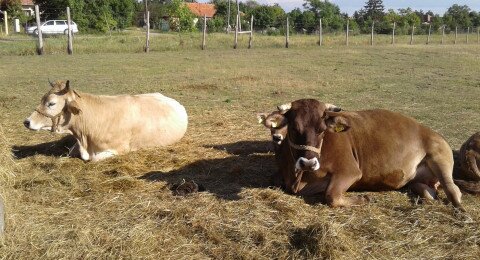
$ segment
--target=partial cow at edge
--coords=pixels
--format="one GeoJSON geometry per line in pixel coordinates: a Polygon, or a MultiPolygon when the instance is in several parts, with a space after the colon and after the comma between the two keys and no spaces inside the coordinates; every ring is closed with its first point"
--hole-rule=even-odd
{"type": "Polygon", "coordinates": [[[410,187],[414,193],[427,200],[437,199],[437,187],[441,184],[449,200],[457,209],[464,211],[461,202],[461,193],[458,187],[454,184],[452,175],[454,162],[451,148],[442,136],[429,128],[422,125],[412,118],[393,112],[379,109],[360,111],[338,112],[328,111],[326,104],[313,99],[301,99],[278,107],[283,116],[282,121],[288,125],[288,132],[279,149],[281,159],[277,160],[287,191],[300,196],[307,196],[324,193],[327,204],[333,207],[359,205],[368,202],[368,198],[361,196],[345,196],[345,192],[352,190],[361,191],[373,191],[396,190],[406,186],[410,187]]]}
{"type": "Polygon", "coordinates": [[[144,148],[167,146],[180,140],[187,130],[188,118],[185,108],[177,101],[158,93],[154,93],[135,95],[124,95],[114,96],[94,95],[77,91],[70,87],[70,82],[58,81],[54,83],[50,83],[52,88],[42,97],[40,104],[30,116],[24,121],[24,125],[30,130],[48,130],[59,133],[71,133],[76,138],[77,142],[74,149],[80,153],[80,157],[84,160],[98,161],[115,155],[122,154],[144,148]]]}
{"type": "Polygon", "coordinates": [[[459,153],[457,162],[459,163],[458,172],[456,177],[461,179],[455,179],[455,183],[463,190],[469,193],[480,194],[480,132],[477,132],[470,137],[461,147],[459,153]]]}

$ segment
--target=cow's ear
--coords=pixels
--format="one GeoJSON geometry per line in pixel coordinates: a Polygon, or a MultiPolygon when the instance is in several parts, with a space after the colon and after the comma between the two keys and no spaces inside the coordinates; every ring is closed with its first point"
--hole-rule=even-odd
{"type": "Polygon", "coordinates": [[[268,115],[267,113],[257,113],[257,116],[256,114],[258,121],[259,124],[264,124],[266,119],[268,115]]]}
{"type": "Polygon", "coordinates": [[[347,131],[350,127],[350,126],[347,119],[339,113],[335,112],[326,112],[325,122],[327,126],[329,131],[336,132],[342,132],[347,131]]]}
{"type": "Polygon", "coordinates": [[[81,110],[77,102],[75,101],[71,101],[66,104],[66,106],[67,110],[71,113],[75,115],[77,115],[81,113],[81,110]]]}

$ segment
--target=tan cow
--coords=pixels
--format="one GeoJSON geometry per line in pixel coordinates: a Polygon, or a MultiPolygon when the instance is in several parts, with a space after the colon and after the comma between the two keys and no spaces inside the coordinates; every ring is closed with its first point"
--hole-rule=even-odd
{"type": "Polygon", "coordinates": [[[78,92],[72,89],[69,82],[59,82],[51,83],[52,87],[42,98],[40,104],[32,114],[24,121],[24,125],[31,130],[49,129],[54,132],[71,132],[76,139],[81,158],[85,160],[98,161],[116,155],[148,147],[158,147],[173,144],[182,138],[187,130],[188,118],[185,108],[175,100],[158,93],[135,95],[107,96],[99,96],[78,92]]]}
{"type": "Polygon", "coordinates": [[[282,124],[288,124],[288,134],[280,149],[282,159],[279,165],[287,190],[294,194],[305,196],[324,193],[327,204],[333,207],[359,205],[368,202],[367,198],[359,196],[351,197],[344,194],[347,190],[368,191],[396,190],[408,185],[420,197],[430,200],[436,199],[436,187],[441,184],[448,198],[456,208],[463,210],[460,191],[452,180],[453,157],[451,148],[441,135],[420,124],[413,119],[394,112],[379,109],[353,112],[336,112],[328,111],[324,103],[311,99],[302,99],[280,106],[280,112],[284,115],[282,124]]]}

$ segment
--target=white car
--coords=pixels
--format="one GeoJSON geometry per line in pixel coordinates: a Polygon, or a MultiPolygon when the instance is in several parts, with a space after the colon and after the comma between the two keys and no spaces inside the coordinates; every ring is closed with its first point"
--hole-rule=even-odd
{"type": "MultiPolygon", "coordinates": [[[[42,34],[68,34],[68,25],[67,20],[48,20],[41,25],[41,28],[42,34]]],[[[37,26],[32,26],[27,28],[27,33],[29,34],[38,35],[38,31],[37,26]]],[[[72,33],[78,33],[78,28],[76,23],[72,21],[71,22],[71,27],[72,33]]]]}

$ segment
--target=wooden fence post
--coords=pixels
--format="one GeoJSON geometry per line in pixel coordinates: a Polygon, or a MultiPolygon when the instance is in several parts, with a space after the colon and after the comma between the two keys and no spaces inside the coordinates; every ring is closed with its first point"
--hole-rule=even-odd
{"type": "Polygon", "coordinates": [[[37,55],[43,55],[44,53],[43,40],[41,27],[40,18],[39,8],[38,5],[35,5],[35,10],[37,27],[38,37],[37,55]]]}
{"type": "Polygon", "coordinates": [[[470,27],[467,27],[466,42],[467,45],[469,42],[470,27]]]}
{"type": "Polygon", "coordinates": [[[9,33],[8,28],[8,18],[7,11],[3,11],[4,17],[5,34],[6,35],[10,34],[9,33]]]}
{"type": "Polygon", "coordinates": [[[239,21],[239,15],[237,12],[236,20],[235,29],[234,44],[234,49],[236,49],[238,45],[238,33],[239,27],[238,29],[239,21]]]}
{"type": "Polygon", "coordinates": [[[416,26],[412,25],[412,30],[411,34],[410,45],[413,45],[414,31],[415,27],[416,26]]]}
{"type": "Polygon", "coordinates": [[[373,20],[371,28],[371,46],[375,45],[374,44],[374,26],[375,22],[373,20]]]}
{"type": "Polygon", "coordinates": [[[203,28],[203,32],[202,45],[201,47],[203,51],[205,49],[206,41],[206,30],[207,26],[206,19],[206,15],[204,15],[203,28]]]}
{"type": "Polygon", "coordinates": [[[149,48],[150,34],[150,22],[149,24],[150,16],[150,12],[148,11],[146,11],[146,28],[147,26],[146,35],[146,42],[144,50],[147,54],[149,52],[149,48]]]}
{"type": "Polygon", "coordinates": [[[249,40],[248,49],[251,49],[252,48],[253,34],[253,22],[254,18],[252,14],[251,18],[250,27],[250,35],[249,40]]]}
{"type": "Polygon", "coordinates": [[[67,53],[70,55],[74,54],[73,53],[73,42],[72,38],[73,34],[71,27],[71,20],[70,9],[71,8],[67,7],[67,21],[68,25],[67,26],[68,34],[67,53]]]}
{"type": "Polygon", "coordinates": [[[456,26],[455,29],[455,37],[454,44],[457,44],[458,28],[458,26],[456,26]]]}
{"type": "Polygon", "coordinates": [[[444,43],[445,31],[445,27],[447,26],[443,25],[442,28],[442,35],[441,42],[442,46],[444,43]]]}
{"type": "Polygon", "coordinates": [[[241,22],[240,11],[239,7],[240,3],[240,0],[236,0],[237,7],[238,23],[238,27],[239,27],[238,31],[240,32],[242,31],[241,22]]]}
{"type": "Polygon", "coordinates": [[[430,42],[431,32],[431,24],[429,26],[428,33],[427,42],[427,46],[430,42]]]}
{"type": "Polygon", "coordinates": [[[322,46],[323,38],[323,31],[322,24],[322,20],[320,17],[319,22],[319,46],[322,46]]]}
{"type": "Polygon", "coordinates": [[[227,35],[229,33],[231,28],[230,24],[230,20],[231,6],[231,0],[228,0],[228,6],[227,21],[227,26],[226,31],[227,35]]]}
{"type": "Polygon", "coordinates": [[[395,34],[396,26],[396,22],[394,22],[393,25],[392,35],[392,39],[391,44],[394,45],[395,43],[395,34]]]}
{"type": "Polygon", "coordinates": [[[347,18],[346,33],[346,46],[349,46],[349,18],[347,18]]]}
{"type": "Polygon", "coordinates": [[[286,26],[286,39],[285,48],[289,48],[289,18],[287,15],[286,26]]]}
{"type": "Polygon", "coordinates": [[[477,44],[480,44],[480,29],[479,31],[480,27],[477,27],[477,44]]]}

